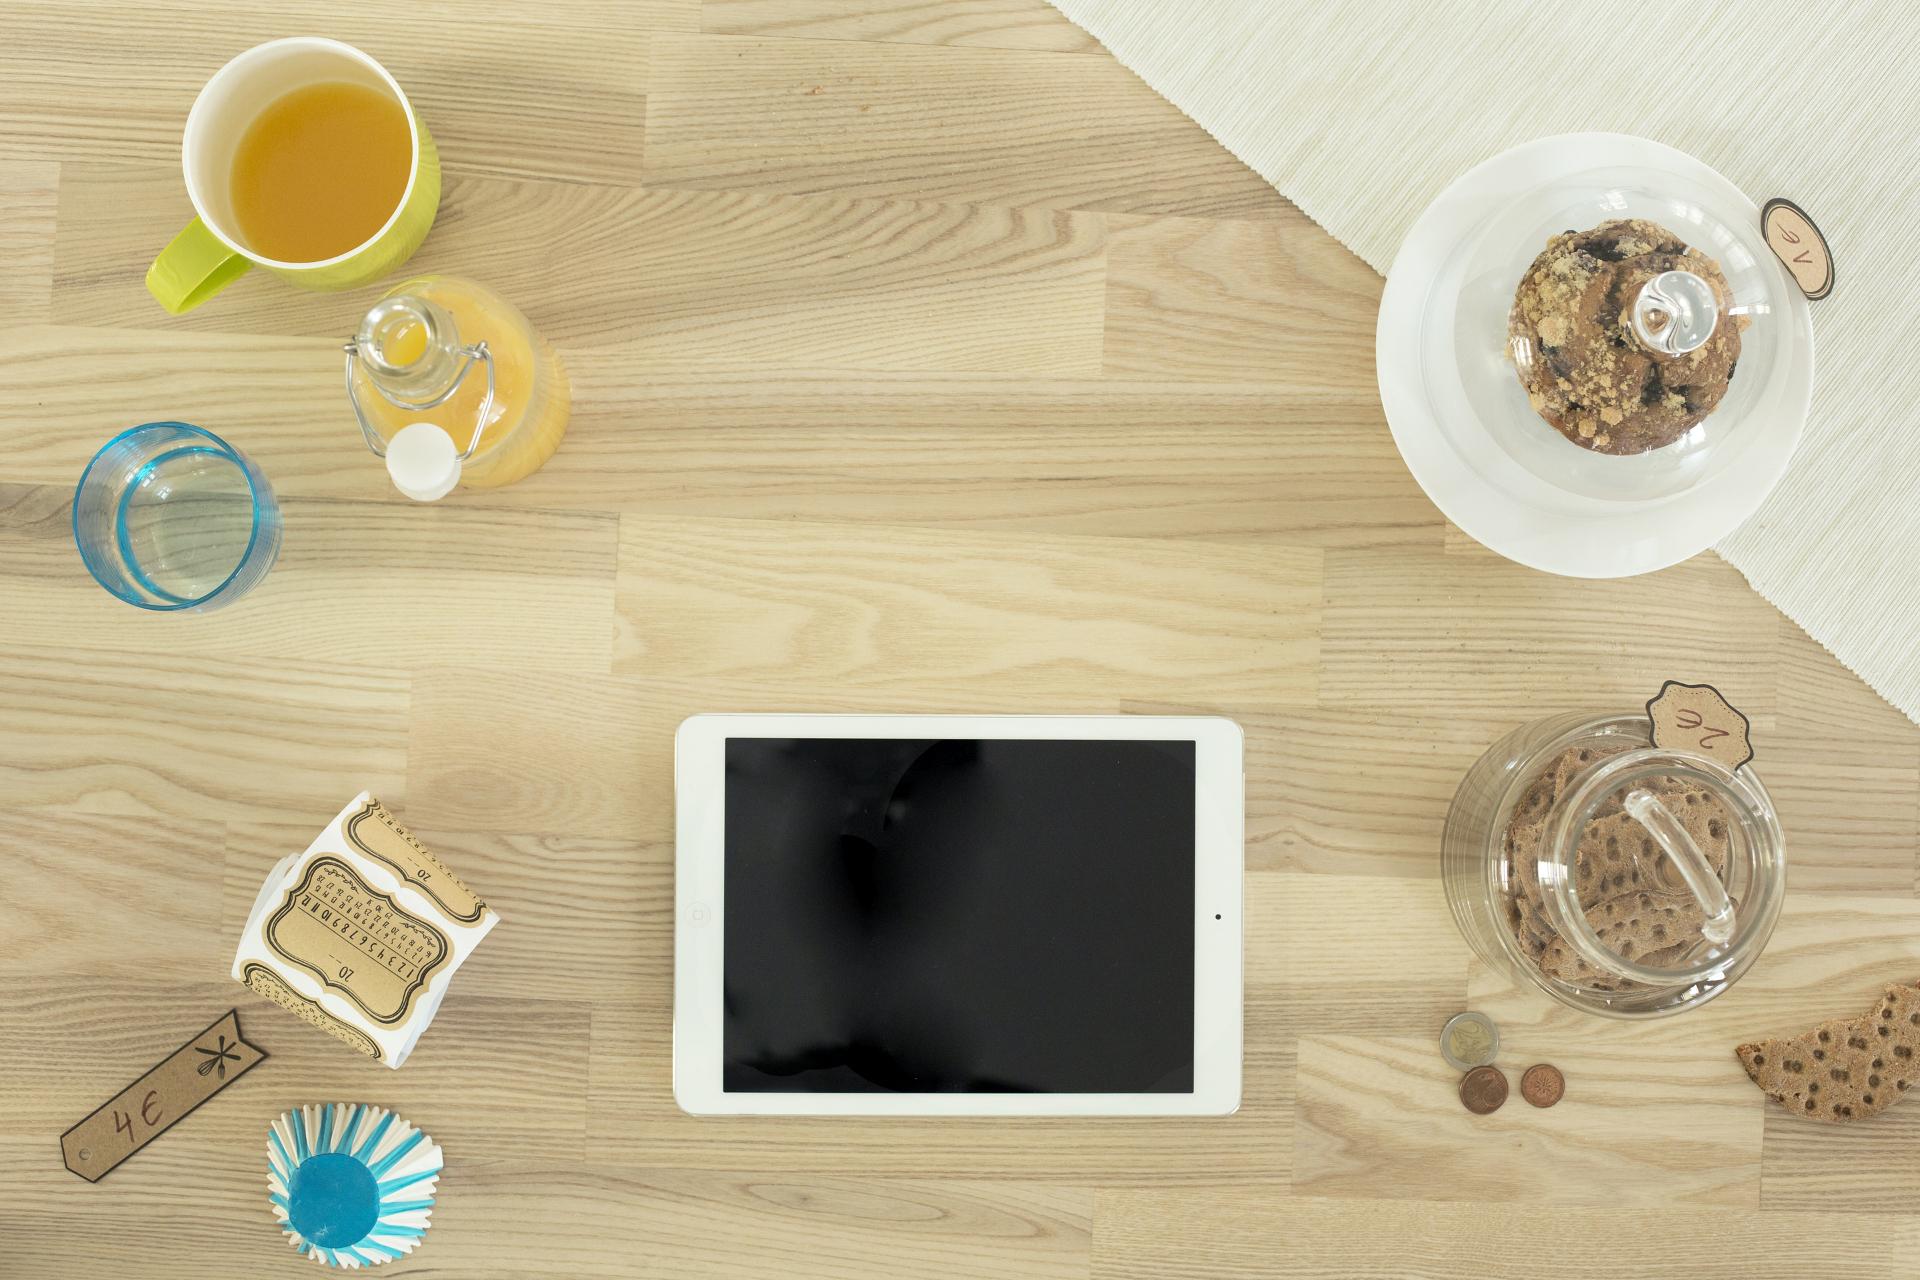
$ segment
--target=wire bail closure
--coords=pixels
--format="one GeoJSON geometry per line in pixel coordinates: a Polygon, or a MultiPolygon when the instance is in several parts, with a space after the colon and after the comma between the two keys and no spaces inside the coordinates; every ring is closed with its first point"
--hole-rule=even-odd
{"type": "MultiPolygon", "coordinates": [[[[400,400],[381,392],[388,401],[406,410],[425,411],[438,407],[452,398],[476,363],[484,365],[486,372],[486,391],[479,409],[473,434],[465,450],[455,456],[462,463],[476,451],[491,415],[496,389],[494,365],[486,342],[482,340],[460,349],[462,364],[446,390],[428,400],[416,402],[400,400]]],[[[344,343],[346,390],[367,445],[375,457],[386,458],[386,443],[370,423],[359,400],[354,375],[361,348],[355,339],[344,343]]]]}

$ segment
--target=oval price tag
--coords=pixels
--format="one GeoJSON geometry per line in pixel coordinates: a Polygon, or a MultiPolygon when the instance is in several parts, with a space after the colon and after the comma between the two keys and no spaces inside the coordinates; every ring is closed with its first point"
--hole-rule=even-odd
{"type": "Polygon", "coordinates": [[[1767,243],[1809,299],[1818,300],[1827,297],[1832,290],[1835,272],[1831,252],[1823,234],[1805,211],[1789,200],[1777,197],[1767,201],[1762,210],[1762,227],[1767,243]]]}

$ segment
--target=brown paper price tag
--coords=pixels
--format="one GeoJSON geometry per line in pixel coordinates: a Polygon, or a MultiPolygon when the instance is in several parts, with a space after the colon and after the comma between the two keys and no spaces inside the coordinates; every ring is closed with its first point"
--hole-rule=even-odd
{"type": "Polygon", "coordinates": [[[266,1057],[266,1052],[242,1040],[236,1010],[228,1012],[61,1136],[65,1167],[88,1182],[95,1182],[266,1057]]]}
{"type": "Polygon", "coordinates": [[[487,910],[486,904],[402,826],[377,799],[369,799],[343,826],[345,838],[355,849],[395,871],[402,879],[432,899],[454,920],[470,925],[479,921],[487,910]]]}
{"type": "Polygon", "coordinates": [[[1799,206],[1784,198],[1776,197],[1766,202],[1762,212],[1763,234],[1769,246],[1787,269],[1800,289],[1811,300],[1822,300],[1832,292],[1835,272],[1831,251],[1822,232],[1799,206]]]}
{"type": "Polygon", "coordinates": [[[1691,685],[1669,680],[1647,705],[1653,744],[1663,749],[1686,751],[1710,757],[1731,770],[1740,768],[1753,758],[1749,722],[1713,685],[1691,685]]]}

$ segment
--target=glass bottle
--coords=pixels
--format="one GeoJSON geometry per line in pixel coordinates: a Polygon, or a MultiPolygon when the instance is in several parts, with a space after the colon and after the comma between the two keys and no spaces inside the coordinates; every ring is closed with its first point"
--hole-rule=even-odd
{"type": "Polygon", "coordinates": [[[347,390],[370,450],[384,459],[397,489],[420,501],[438,500],[457,485],[499,487],[518,481],[541,467],[558,446],[568,424],[570,401],[565,372],[552,348],[505,298],[472,281],[448,275],[410,279],[389,292],[368,312],[347,346],[347,390]]]}
{"type": "Polygon", "coordinates": [[[1549,717],[1518,728],[1496,743],[1470,768],[1456,790],[1442,836],[1444,892],[1461,933],[1484,961],[1524,985],[1533,985],[1578,1010],[1622,1018],[1658,1017],[1696,1007],[1723,992],[1757,960],[1778,918],[1785,887],[1784,841],[1771,798],[1750,763],[1734,771],[1707,756],[1654,746],[1645,712],[1615,715],[1575,714],[1549,717]]]}

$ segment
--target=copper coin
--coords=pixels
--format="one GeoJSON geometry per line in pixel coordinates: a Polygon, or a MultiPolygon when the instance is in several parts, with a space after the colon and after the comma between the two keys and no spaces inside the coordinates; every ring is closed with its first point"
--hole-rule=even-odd
{"type": "Polygon", "coordinates": [[[1508,1097],[1509,1087],[1507,1079],[1499,1069],[1489,1064],[1474,1068],[1464,1076],[1459,1087],[1459,1095],[1462,1103],[1469,1111],[1479,1115],[1489,1114],[1501,1107],[1508,1097]]]}
{"type": "Polygon", "coordinates": [[[1565,1084],[1563,1075],[1555,1066],[1542,1063],[1528,1068],[1523,1075],[1521,1085],[1522,1096],[1532,1105],[1542,1108],[1550,1107],[1560,1101],[1564,1094],[1565,1084]]]}

